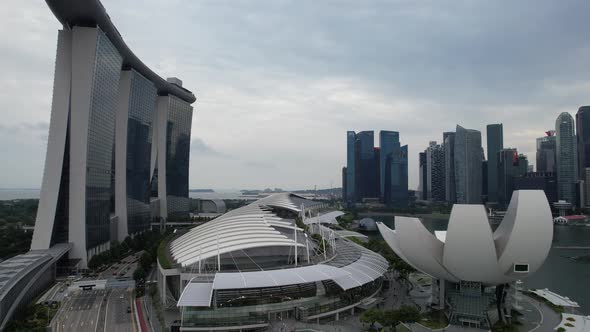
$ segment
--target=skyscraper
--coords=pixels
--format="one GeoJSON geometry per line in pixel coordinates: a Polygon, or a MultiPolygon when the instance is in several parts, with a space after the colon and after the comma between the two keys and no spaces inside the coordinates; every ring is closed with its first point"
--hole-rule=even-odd
{"type": "Polygon", "coordinates": [[[455,136],[455,132],[445,132],[443,134],[444,142],[443,146],[445,155],[445,201],[451,204],[456,203],[455,177],[454,154],[455,136]]]}
{"type": "Polygon", "coordinates": [[[118,217],[117,226],[117,241],[122,242],[128,234],[135,234],[149,228],[151,219],[150,198],[150,167],[152,143],[152,126],[156,111],[157,90],[154,84],[134,69],[122,71],[119,86],[118,104],[116,116],[115,145],[115,213],[118,217]]]}
{"type": "Polygon", "coordinates": [[[514,179],[519,176],[520,167],[519,166],[519,158],[517,150],[512,148],[507,148],[497,152],[497,156],[498,164],[497,168],[498,180],[498,205],[505,209],[509,203],[512,196],[514,179]]]}
{"type": "Polygon", "coordinates": [[[402,206],[407,206],[408,200],[408,170],[407,145],[401,146],[399,139],[399,133],[395,131],[380,131],[380,189],[382,202],[387,205],[402,206]]]}
{"type": "Polygon", "coordinates": [[[586,174],[585,169],[590,167],[590,106],[581,106],[576,114],[576,126],[577,148],[577,152],[578,156],[577,160],[578,164],[578,179],[583,180],[587,183],[586,174]]]}
{"type": "Polygon", "coordinates": [[[575,130],[573,117],[568,112],[563,112],[556,118],[556,151],[557,171],[558,193],[558,199],[567,201],[575,205],[576,197],[577,163],[575,130]]]}
{"type": "Polygon", "coordinates": [[[542,137],[536,139],[536,168],[537,172],[551,172],[556,173],[556,137],[555,130],[550,130],[546,132],[546,136],[542,137]]]}
{"type": "Polygon", "coordinates": [[[428,186],[427,157],[425,152],[420,152],[419,155],[419,198],[422,200],[427,200],[428,196],[428,186]]]}
{"type": "Polygon", "coordinates": [[[523,154],[519,154],[518,157],[518,171],[516,175],[517,176],[522,177],[520,176],[525,176],[528,171],[529,165],[527,156],[523,154]]]}
{"type": "Polygon", "coordinates": [[[481,134],[478,130],[466,129],[458,125],[456,126],[455,146],[455,172],[456,194],[457,203],[462,204],[481,204],[482,188],[482,169],[481,165],[483,157],[482,155],[481,134]]]}
{"type": "MultiPolygon", "coordinates": [[[[58,36],[52,107],[46,159],[38,209],[31,249],[47,249],[57,243],[69,242],[74,245],[68,257],[81,260],[80,267],[84,269],[92,256],[109,248],[110,242],[147,229],[151,218],[149,191],[153,143],[173,135],[166,127],[156,136],[154,126],[157,98],[175,98],[183,108],[185,125],[190,133],[192,111],[191,103],[195,101],[194,95],[178,84],[167,82],[153,72],[131,52],[110,20],[103,7],[81,6],[75,11],[69,10],[63,2],[47,2],[63,27],[58,36]]],[[[188,167],[188,149],[179,149],[176,158],[184,160],[188,167]]],[[[188,176],[175,181],[185,181],[188,187],[188,176]]],[[[163,154],[158,160],[169,162],[163,154]]],[[[165,172],[160,179],[167,181],[165,172]]],[[[190,138],[185,144],[190,145],[190,138]]]]}
{"type": "Polygon", "coordinates": [[[380,198],[380,151],[374,147],[374,131],[363,131],[356,133],[353,131],[348,131],[347,136],[347,199],[350,203],[362,201],[363,198],[380,198]]]}
{"type": "Polygon", "coordinates": [[[445,187],[445,159],[444,148],[433,140],[425,151],[427,160],[427,178],[428,176],[427,185],[427,200],[435,202],[441,202],[445,201],[445,196],[446,192],[445,187]]]}
{"type": "Polygon", "coordinates": [[[357,192],[356,183],[357,146],[356,133],[353,131],[347,131],[347,160],[346,173],[347,171],[346,180],[346,202],[351,203],[356,202],[356,190],[357,192]]]}
{"type": "Polygon", "coordinates": [[[361,198],[374,198],[380,196],[378,188],[377,175],[379,172],[377,168],[378,166],[375,160],[374,139],[374,131],[361,131],[355,135],[359,143],[358,147],[359,161],[357,172],[359,172],[359,177],[357,183],[358,191],[361,198]]]}
{"type": "Polygon", "coordinates": [[[498,202],[498,156],[497,152],[503,149],[503,124],[489,124],[487,127],[487,153],[488,161],[487,174],[483,174],[487,177],[487,183],[488,187],[487,194],[487,198],[489,202],[498,202]]]}

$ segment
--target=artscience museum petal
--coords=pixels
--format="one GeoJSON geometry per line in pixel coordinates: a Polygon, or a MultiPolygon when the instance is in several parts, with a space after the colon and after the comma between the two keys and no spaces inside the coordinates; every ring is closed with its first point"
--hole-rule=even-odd
{"type": "Polygon", "coordinates": [[[548,255],[553,237],[553,225],[550,207],[543,190],[520,190],[513,193],[511,201],[503,220],[494,231],[488,219],[484,206],[478,205],[457,204],[453,206],[446,233],[438,231],[433,234],[416,218],[396,217],[394,231],[382,223],[378,223],[378,227],[384,239],[399,257],[418,270],[435,278],[433,285],[433,302],[440,310],[448,306],[451,323],[468,324],[488,328],[497,320],[510,316],[510,299],[514,291],[516,282],[529,276],[540,268],[548,255]],[[497,318],[489,313],[489,307],[494,303],[497,307],[497,318]]]}

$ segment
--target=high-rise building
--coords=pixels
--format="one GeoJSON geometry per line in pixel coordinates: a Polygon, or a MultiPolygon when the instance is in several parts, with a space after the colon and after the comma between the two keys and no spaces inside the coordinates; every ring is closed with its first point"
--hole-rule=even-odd
{"type": "Polygon", "coordinates": [[[129,234],[135,234],[148,229],[151,220],[150,197],[150,188],[152,137],[153,122],[156,111],[157,90],[154,84],[134,69],[122,71],[119,86],[118,104],[116,116],[115,145],[115,200],[115,213],[118,217],[116,238],[120,243],[129,234]]]}
{"type": "Polygon", "coordinates": [[[381,198],[384,204],[398,206],[407,206],[408,200],[408,162],[407,145],[401,146],[399,139],[399,133],[394,131],[380,131],[380,162],[380,186],[381,198]]]}
{"type": "Polygon", "coordinates": [[[513,185],[513,190],[542,190],[544,191],[548,201],[551,204],[558,201],[557,194],[557,182],[555,173],[551,172],[530,172],[524,175],[526,176],[518,177],[514,178],[513,185]]]}
{"type": "Polygon", "coordinates": [[[358,175],[357,188],[359,197],[364,198],[379,198],[378,181],[378,165],[375,160],[374,139],[374,131],[362,131],[356,134],[357,141],[359,142],[358,147],[358,160],[357,169],[358,175]]]}
{"type": "Polygon", "coordinates": [[[581,106],[576,114],[576,126],[577,148],[578,175],[578,179],[583,180],[587,183],[585,168],[590,167],[590,106],[581,106]]]}
{"type": "MultiPolygon", "coordinates": [[[[150,212],[150,175],[154,172],[151,161],[155,158],[163,163],[174,164],[184,161],[182,178],[166,179],[177,174],[160,171],[160,181],[182,181],[187,190],[179,194],[188,201],[188,165],[192,108],[195,96],[179,84],[167,82],[153,72],[130,51],[102,6],[83,6],[72,12],[64,2],[47,2],[63,26],[58,35],[52,107],[46,159],[38,209],[31,249],[47,249],[57,243],[69,242],[73,244],[68,257],[81,260],[80,268],[84,268],[92,256],[109,248],[110,242],[147,229],[152,216],[150,212]],[[178,127],[168,124],[156,132],[158,98],[176,100],[176,104],[161,109],[167,113],[180,112],[188,139],[182,139],[184,147],[174,146],[168,155],[159,153],[159,158],[151,154],[155,146],[172,140],[178,127]]],[[[163,187],[173,192],[170,185],[163,187]]]]}
{"type": "Polygon", "coordinates": [[[487,153],[488,161],[487,174],[483,174],[487,177],[488,190],[487,191],[487,200],[490,202],[498,202],[498,164],[497,153],[503,149],[503,124],[489,124],[487,127],[487,153]]]}
{"type": "Polygon", "coordinates": [[[364,198],[379,198],[379,163],[376,157],[376,151],[374,148],[374,135],[373,131],[364,131],[356,133],[353,131],[348,131],[347,136],[347,198],[348,202],[352,203],[360,201],[364,198]]]}
{"type": "Polygon", "coordinates": [[[343,202],[347,202],[347,167],[343,167],[342,170],[342,198],[343,202]]]}
{"type": "Polygon", "coordinates": [[[488,184],[488,177],[484,175],[488,174],[488,161],[486,160],[482,160],[482,202],[485,203],[487,202],[488,184]]]}
{"type": "Polygon", "coordinates": [[[419,193],[418,197],[422,200],[427,200],[428,196],[428,182],[427,161],[427,157],[425,152],[420,152],[419,155],[419,193]]]}
{"type": "Polygon", "coordinates": [[[481,204],[482,198],[482,170],[481,163],[483,158],[482,154],[481,135],[479,131],[471,129],[466,129],[458,125],[456,126],[455,146],[455,172],[456,194],[457,203],[462,204],[481,204]]]}
{"type": "Polygon", "coordinates": [[[556,152],[557,170],[558,196],[559,200],[564,200],[575,205],[576,197],[577,167],[576,139],[574,121],[573,117],[568,112],[563,112],[556,118],[556,152]]]}
{"type": "Polygon", "coordinates": [[[498,168],[497,172],[498,176],[498,203],[500,207],[507,207],[512,196],[514,178],[519,177],[520,168],[519,165],[519,156],[517,150],[512,148],[505,148],[498,152],[497,151],[498,168]]]}
{"type": "Polygon", "coordinates": [[[444,148],[435,141],[431,141],[428,148],[425,150],[427,161],[427,200],[435,202],[444,202],[446,193],[445,188],[445,159],[444,148]]]}
{"type": "Polygon", "coordinates": [[[456,202],[455,182],[455,177],[454,156],[455,134],[454,132],[444,132],[443,135],[444,141],[443,145],[445,156],[445,201],[452,204],[456,202]]]}
{"type": "Polygon", "coordinates": [[[347,171],[346,180],[346,202],[351,203],[356,202],[357,198],[357,180],[356,182],[357,174],[356,166],[357,164],[357,145],[356,133],[353,131],[347,131],[347,160],[346,173],[347,171]]]}
{"type": "Polygon", "coordinates": [[[549,172],[556,173],[556,138],[555,130],[550,130],[546,132],[546,136],[542,137],[536,139],[536,168],[537,172],[549,172]]]}
{"type": "Polygon", "coordinates": [[[519,154],[518,157],[518,169],[517,176],[523,176],[528,172],[529,166],[528,160],[527,156],[523,154],[519,154]]]}

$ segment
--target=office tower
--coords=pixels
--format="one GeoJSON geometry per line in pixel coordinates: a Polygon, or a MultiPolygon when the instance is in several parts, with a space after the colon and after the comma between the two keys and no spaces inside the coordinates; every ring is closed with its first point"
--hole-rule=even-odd
{"type": "Polygon", "coordinates": [[[455,172],[456,194],[457,203],[462,204],[481,204],[482,188],[481,190],[482,182],[481,163],[483,158],[482,154],[481,135],[479,131],[471,129],[465,129],[457,124],[455,139],[455,172]]]}
{"type": "Polygon", "coordinates": [[[380,171],[381,163],[381,149],[378,147],[374,147],[373,150],[373,156],[374,160],[373,165],[374,175],[373,179],[374,181],[372,185],[372,190],[375,196],[373,196],[382,199],[383,194],[380,188],[381,182],[381,169],[380,171]]]}
{"type": "Polygon", "coordinates": [[[455,183],[455,177],[454,156],[455,134],[454,132],[447,132],[443,133],[444,140],[443,145],[445,156],[445,201],[452,204],[456,202],[455,183]]]}
{"type": "Polygon", "coordinates": [[[374,198],[380,196],[377,188],[378,182],[377,183],[378,165],[375,161],[374,138],[374,131],[361,131],[355,135],[359,143],[359,148],[358,152],[359,156],[359,169],[357,169],[359,176],[357,183],[359,194],[361,198],[374,198]]]}
{"type": "Polygon", "coordinates": [[[347,178],[346,185],[346,202],[352,203],[356,202],[356,184],[356,175],[357,153],[357,146],[356,133],[353,131],[347,131],[347,160],[346,173],[347,171],[346,180],[347,178]]]}
{"type": "Polygon", "coordinates": [[[564,200],[575,205],[576,197],[577,164],[576,147],[576,140],[573,117],[568,112],[563,112],[556,118],[556,154],[557,168],[558,196],[559,200],[564,200]]]}
{"type": "Polygon", "coordinates": [[[585,169],[590,166],[590,106],[581,106],[576,114],[576,128],[577,148],[578,175],[578,179],[582,180],[586,180],[586,174],[585,169]]]}
{"type": "Polygon", "coordinates": [[[380,192],[379,184],[380,173],[379,167],[380,165],[380,152],[374,148],[374,135],[373,131],[364,131],[356,133],[353,131],[348,131],[347,136],[347,198],[348,202],[359,202],[366,198],[380,198],[380,192]]]}
{"type": "Polygon", "coordinates": [[[444,148],[435,141],[431,141],[428,148],[425,150],[427,161],[427,178],[428,176],[427,185],[427,200],[435,202],[441,202],[445,201],[445,159],[444,148]]]}
{"type": "Polygon", "coordinates": [[[401,146],[399,139],[399,133],[395,131],[380,131],[380,150],[379,159],[380,179],[380,190],[382,202],[387,205],[402,206],[407,206],[408,202],[408,170],[407,145],[401,146]]]}
{"type": "Polygon", "coordinates": [[[527,156],[523,154],[519,154],[518,157],[518,169],[517,176],[524,176],[528,171],[529,165],[527,156]]]}
{"type": "Polygon", "coordinates": [[[507,148],[497,152],[498,168],[497,172],[498,176],[498,203],[500,207],[506,208],[508,205],[512,196],[514,178],[519,176],[520,167],[519,166],[519,158],[517,149],[507,148]]]}
{"type": "MultiPolygon", "coordinates": [[[[52,106],[45,167],[31,249],[47,249],[58,243],[68,242],[73,244],[68,258],[80,260],[79,268],[84,268],[92,256],[109,248],[112,241],[146,229],[152,216],[147,213],[149,204],[151,152],[157,139],[154,134],[150,137],[150,130],[155,131],[153,124],[156,98],[178,99],[192,115],[190,104],[195,101],[194,94],[176,84],[166,82],[147,67],[130,51],[102,7],[85,8],[73,12],[61,7],[61,3],[48,3],[64,27],[58,34],[52,106]]],[[[188,150],[182,148],[175,158],[185,160],[188,166],[188,150]]],[[[159,138],[165,139],[173,134],[164,127],[159,138]]],[[[190,132],[190,116],[185,116],[186,126],[190,132]]],[[[166,156],[161,156],[162,162],[166,162],[166,156]]]]}
{"type": "Polygon", "coordinates": [[[343,167],[342,170],[342,198],[343,202],[347,202],[347,167],[343,167]]]}
{"type": "Polygon", "coordinates": [[[487,203],[488,183],[488,177],[484,175],[488,174],[488,161],[486,160],[482,160],[482,199],[483,203],[487,203]]]}
{"type": "Polygon", "coordinates": [[[551,204],[558,201],[557,194],[557,185],[556,174],[552,172],[528,172],[525,176],[513,178],[513,190],[542,190],[544,191],[548,201],[551,204]]]}
{"type": "Polygon", "coordinates": [[[537,172],[551,172],[556,173],[556,138],[555,130],[550,130],[545,133],[547,135],[536,139],[536,168],[537,172]]]}
{"type": "Polygon", "coordinates": [[[497,175],[498,167],[497,152],[503,149],[503,124],[489,124],[487,127],[487,153],[488,161],[487,174],[483,174],[487,177],[488,188],[487,193],[487,198],[489,202],[498,202],[498,173],[497,175]]]}
{"type": "Polygon", "coordinates": [[[422,200],[427,200],[428,196],[428,182],[427,161],[427,157],[425,152],[420,152],[419,155],[419,193],[420,191],[419,198],[422,200]]]}

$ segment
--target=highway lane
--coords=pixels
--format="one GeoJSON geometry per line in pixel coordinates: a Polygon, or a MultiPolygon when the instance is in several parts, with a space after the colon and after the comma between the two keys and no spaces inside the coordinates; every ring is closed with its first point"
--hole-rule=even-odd
{"type": "Polygon", "coordinates": [[[132,305],[132,294],[128,291],[124,289],[113,289],[110,294],[106,302],[106,312],[104,321],[105,331],[130,332],[135,331],[133,316],[133,312],[127,312],[132,305]]]}
{"type": "Polygon", "coordinates": [[[107,291],[103,290],[91,290],[87,291],[78,291],[72,294],[64,301],[60,310],[59,315],[55,321],[55,330],[67,332],[69,331],[96,332],[100,314],[104,300],[107,295],[107,291]]]}

